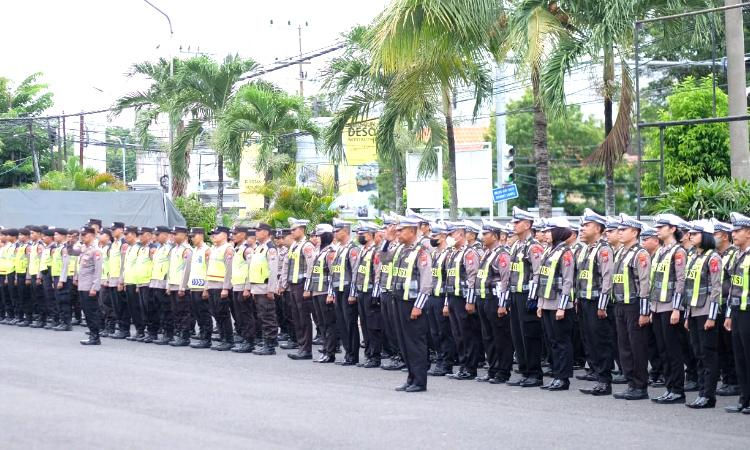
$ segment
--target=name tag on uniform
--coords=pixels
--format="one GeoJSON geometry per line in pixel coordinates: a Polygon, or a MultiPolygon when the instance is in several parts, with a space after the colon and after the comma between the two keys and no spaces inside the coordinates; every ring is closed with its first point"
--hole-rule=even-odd
{"type": "Polygon", "coordinates": [[[358,272],[362,274],[364,274],[366,271],[366,267],[361,265],[358,268],[358,272]]]}
{"type": "Polygon", "coordinates": [[[390,265],[386,266],[382,266],[381,269],[381,273],[388,274],[390,274],[390,265]]]}
{"type": "Polygon", "coordinates": [[[587,270],[581,270],[579,273],[579,279],[590,280],[591,278],[591,272],[587,270]]]}
{"type": "Polygon", "coordinates": [[[687,276],[687,279],[696,279],[698,275],[698,270],[694,268],[692,268],[689,272],[687,276]]]}
{"type": "Polygon", "coordinates": [[[448,269],[447,271],[447,275],[450,277],[455,277],[456,275],[456,269],[448,269]]]}
{"type": "Polygon", "coordinates": [[[540,267],[540,274],[545,276],[549,276],[550,272],[550,271],[549,267],[545,266],[541,266],[543,267],[540,267]]]}
{"type": "Polygon", "coordinates": [[[613,277],[613,281],[614,283],[623,284],[624,282],[624,274],[614,274],[613,277]]]}
{"type": "Polygon", "coordinates": [[[317,266],[316,266],[314,267],[313,268],[313,273],[320,274],[321,272],[321,267],[317,266]]]}
{"type": "Polygon", "coordinates": [[[732,280],[732,285],[737,286],[743,286],[743,276],[733,275],[731,276],[732,280]]]}
{"type": "Polygon", "coordinates": [[[432,270],[431,268],[431,274],[434,278],[435,277],[439,276],[439,269],[437,269],[433,268],[432,270]]]}
{"type": "Polygon", "coordinates": [[[521,270],[520,264],[518,263],[512,263],[511,266],[511,271],[518,272],[521,270]]]}
{"type": "Polygon", "coordinates": [[[662,262],[657,265],[657,269],[655,269],[659,272],[666,273],[668,270],[668,266],[666,263],[662,262]]]}
{"type": "Polygon", "coordinates": [[[332,271],[335,273],[342,273],[343,271],[343,265],[335,265],[332,267],[332,271]]]}
{"type": "Polygon", "coordinates": [[[399,268],[398,271],[398,275],[396,276],[403,277],[401,278],[406,277],[407,273],[407,270],[404,268],[399,268]]]}
{"type": "Polygon", "coordinates": [[[483,279],[487,278],[488,272],[487,270],[478,270],[478,275],[477,273],[478,278],[483,279]]]}

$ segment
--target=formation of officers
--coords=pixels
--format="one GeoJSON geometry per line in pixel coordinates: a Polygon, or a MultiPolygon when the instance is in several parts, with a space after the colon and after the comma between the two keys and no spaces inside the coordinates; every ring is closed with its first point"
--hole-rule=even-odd
{"type": "Polygon", "coordinates": [[[308,220],[289,219],[290,229],[276,230],[263,222],[254,227],[215,227],[207,237],[204,228],[128,227],[118,221],[103,229],[101,220],[93,219],[78,231],[38,226],[0,230],[0,323],[69,332],[84,314],[89,336],[81,345],[100,345],[102,336],[147,343],[273,356],[280,340],[290,359],[408,372],[406,382],[397,391],[425,392],[428,375],[557,391],[568,390],[575,369],[586,369],[576,378],[593,382],[581,393],[630,400],[649,399],[648,386],[665,388],[664,393],[650,400],[658,404],[685,404],[693,409],[714,408],[717,395],[739,396],[739,402],[725,411],[750,413],[750,217],[732,212],[730,224],[713,219],[688,222],[670,213],[657,216],[652,227],[629,216],[605,217],[587,208],[576,225],[563,218],[543,219],[514,207],[512,223],[439,222],[409,210],[406,216],[386,214],[381,225],[361,220],[354,231],[350,222],[334,219],[332,224],[319,224],[307,235],[308,220]],[[688,404],[685,393],[695,391],[698,397],[688,404]],[[319,357],[313,359],[313,344],[321,345],[319,357]],[[612,384],[628,385],[613,395],[612,384]],[[487,375],[477,376],[480,367],[487,367],[487,375]],[[515,361],[519,377],[511,378],[515,361]]]}

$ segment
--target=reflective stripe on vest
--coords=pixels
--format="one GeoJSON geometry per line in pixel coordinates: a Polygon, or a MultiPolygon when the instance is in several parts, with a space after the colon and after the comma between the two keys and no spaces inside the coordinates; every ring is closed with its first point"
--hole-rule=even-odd
{"type": "Polygon", "coordinates": [[[30,246],[29,261],[29,265],[28,269],[29,275],[33,276],[38,275],[39,271],[40,257],[38,250],[38,243],[35,243],[30,246]]]}
{"type": "Polygon", "coordinates": [[[432,270],[433,278],[437,278],[434,282],[435,287],[434,292],[434,296],[440,296],[443,285],[443,281],[442,277],[443,273],[442,267],[446,257],[448,256],[449,252],[444,250],[439,256],[432,270]]]}
{"type": "Polygon", "coordinates": [[[121,260],[122,256],[121,251],[121,242],[119,239],[114,242],[110,248],[109,253],[109,271],[110,277],[117,278],[120,276],[121,266],[122,261],[121,260]]]}
{"type": "Polygon", "coordinates": [[[108,280],[109,276],[109,262],[110,260],[108,248],[106,251],[102,248],[102,271],[101,280],[106,281],[108,280]]]}
{"type": "Polygon", "coordinates": [[[185,259],[183,256],[187,248],[184,243],[173,248],[170,256],[169,265],[169,269],[167,277],[167,283],[170,285],[180,285],[184,276],[185,266],[185,259]]]}
{"type": "Polygon", "coordinates": [[[169,269],[169,254],[172,247],[171,244],[162,244],[155,252],[153,260],[153,267],[150,279],[162,281],[165,280],[169,269]]]}
{"type": "Polygon", "coordinates": [[[15,269],[16,253],[15,243],[8,245],[8,248],[6,252],[6,275],[15,273],[15,269]]]}
{"type": "MultiPolygon", "coordinates": [[[[635,244],[622,258],[622,263],[621,268],[624,268],[623,273],[615,273],[613,276],[613,283],[615,288],[619,284],[623,284],[622,288],[623,292],[621,301],[627,304],[631,302],[630,291],[630,268],[629,264],[639,249],[635,244]],[[633,249],[637,249],[636,251],[632,251],[633,249]]],[[[621,252],[618,256],[622,256],[621,252]]],[[[618,294],[614,294],[616,298],[618,294]]]]}
{"type": "Polygon", "coordinates": [[[362,260],[358,266],[358,273],[364,274],[364,279],[362,285],[356,287],[363,292],[367,292],[370,287],[370,280],[372,265],[371,267],[371,262],[375,249],[374,245],[370,249],[366,251],[364,255],[362,256],[362,260]]]}
{"type": "Polygon", "coordinates": [[[686,277],[685,290],[684,289],[685,296],[689,301],[690,306],[694,307],[698,306],[698,302],[699,296],[703,294],[707,295],[709,294],[707,286],[701,286],[701,281],[707,279],[703,277],[703,271],[705,262],[709,260],[714,251],[710,250],[702,255],[696,255],[688,269],[686,277]]]}
{"type": "Polygon", "coordinates": [[[594,263],[603,242],[598,241],[588,254],[588,261],[586,261],[585,251],[579,254],[579,265],[583,265],[584,262],[587,262],[587,269],[579,270],[578,277],[579,282],[578,285],[579,295],[581,295],[581,291],[586,291],[583,298],[592,299],[593,286],[594,282],[594,263]],[[583,283],[586,288],[581,288],[583,283]],[[582,257],[581,254],[585,254],[582,257]]]}
{"type": "Polygon", "coordinates": [[[387,266],[387,273],[388,275],[385,287],[386,290],[391,290],[392,288],[393,271],[394,261],[397,260],[403,247],[403,244],[398,244],[395,252],[394,257],[388,265],[383,267],[384,270],[387,266]]]}
{"type": "Polygon", "coordinates": [[[655,274],[662,273],[661,281],[655,280],[652,288],[655,292],[660,289],[658,301],[664,303],[672,300],[668,294],[670,287],[670,277],[672,270],[672,260],[675,253],[679,246],[675,244],[665,255],[660,255],[657,261],[657,267],[655,271],[654,279],[657,278],[655,274]]]}
{"type": "Polygon", "coordinates": [[[233,258],[232,263],[232,275],[230,281],[232,285],[243,285],[246,283],[248,276],[248,264],[244,256],[244,252],[247,250],[248,246],[244,244],[236,248],[236,253],[233,258]]]}
{"type": "Polygon", "coordinates": [[[40,272],[49,269],[51,265],[51,250],[50,246],[45,246],[43,250],[42,255],[40,259],[39,268],[40,272]]]}
{"type": "Polygon", "coordinates": [[[339,284],[338,289],[341,293],[345,290],[346,272],[345,268],[346,266],[346,262],[349,256],[351,249],[350,243],[347,243],[342,249],[339,255],[339,259],[337,264],[332,267],[332,273],[339,273],[339,278],[338,282],[339,284]]]}
{"type": "Polygon", "coordinates": [[[294,266],[288,271],[287,280],[290,283],[297,283],[301,282],[300,278],[300,274],[304,275],[307,269],[306,264],[306,259],[302,257],[301,253],[302,249],[307,242],[304,238],[299,244],[294,243],[294,250],[290,250],[288,254],[289,260],[289,264],[294,266]],[[303,267],[299,266],[303,263],[303,267]]]}
{"type": "Polygon", "coordinates": [[[26,255],[26,251],[29,245],[26,244],[22,244],[16,249],[15,256],[16,256],[15,261],[15,269],[16,273],[25,275],[27,271],[28,265],[28,259],[26,255]]]}
{"type": "Polygon", "coordinates": [[[133,244],[135,245],[130,245],[127,251],[125,259],[125,266],[123,272],[123,284],[136,284],[136,266],[138,254],[138,250],[140,249],[140,244],[133,244]]]}
{"type": "MultiPolygon", "coordinates": [[[[416,245],[409,255],[406,256],[407,266],[403,284],[404,293],[403,298],[405,301],[410,299],[410,293],[412,289],[411,285],[414,267],[414,263],[422,247],[421,245],[416,245]]],[[[399,269],[400,273],[403,269],[399,269]]]]}
{"type": "Polygon", "coordinates": [[[323,285],[325,281],[325,265],[330,249],[324,253],[322,252],[318,255],[317,264],[313,266],[311,285],[317,282],[317,292],[324,292],[323,285]]]}
{"type": "Polygon", "coordinates": [[[60,246],[51,250],[51,266],[50,270],[53,277],[57,276],[58,278],[61,274],[62,270],[62,246],[60,246]]]}
{"type": "MultiPolygon", "coordinates": [[[[229,244],[227,243],[219,247],[212,249],[208,263],[207,273],[206,277],[207,281],[214,281],[223,282],[226,275],[225,253],[229,246],[229,244]]],[[[254,255],[253,259],[255,259],[254,255]]]]}
{"type": "Polygon", "coordinates": [[[3,244],[0,248],[0,275],[6,275],[7,273],[6,260],[7,251],[10,246],[10,244],[3,244]]]}
{"type": "Polygon", "coordinates": [[[147,247],[141,247],[138,252],[136,270],[136,284],[143,284],[148,283],[151,279],[154,264],[151,255],[151,248],[147,247]]]}
{"type": "Polygon", "coordinates": [[[208,246],[204,246],[195,250],[192,256],[191,267],[189,277],[189,288],[193,290],[200,290],[205,289],[207,270],[207,263],[205,255],[208,246]]]}
{"type": "Polygon", "coordinates": [[[466,252],[469,247],[464,247],[453,261],[455,261],[454,268],[448,270],[448,277],[454,277],[454,296],[461,296],[460,285],[460,265],[466,252]]]}
{"type": "Polygon", "coordinates": [[[486,281],[488,277],[489,273],[489,268],[492,262],[502,247],[498,246],[489,253],[485,255],[485,260],[484,267],[479,270],[477,276],[480,281],[480,295],[482,299],[486,299],[486,281]]]}
{"type": "Polygon", "coordinates": [[[546,261],[551,263],[549,267],[543,264],[540,267],[540,284],[545,286],[543,297],[551,300],[552,288],[556,283],[555,277],[558,261],[566,249],[566,246],[563,246],[549,256],[546,261]]]}
{"type": "Polygon", "coordinates": [[[739,295],[740,303],[740,310],[746,311],[748,306],[748,295],[750,292],[750,258],[745,254],[742,260],[738,267],[742,270],[742,275],[732,275],[732,288],[731,297],[734,298],[738,297],[735,293],[735,288],[741,288],[741,294],[739,295]]]}
{"type": "Polygon", "coordinates": [[[269,263],[267,258],[268,246],[266,245],[260,245],[256,250],[250,262],[249,275],[249,282],[255,284],[263,284],[267,283],[270,273],[269,263]]]}

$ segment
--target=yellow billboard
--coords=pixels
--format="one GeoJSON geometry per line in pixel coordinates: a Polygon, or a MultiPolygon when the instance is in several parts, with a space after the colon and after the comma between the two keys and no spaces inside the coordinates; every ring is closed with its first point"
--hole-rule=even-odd
{"type": "Polygon", "coordinates": [[[239,182],[239,201],[245,209],[240,211],[240,215],[247,215],[250,211],[264,208],[264,200],[263,196],[249,193],[251,189],[261,185],[264,181],[264,175],[259,173],[255,169],[255,161],[259,146],[245,146],[240,167],[239,182]]]}

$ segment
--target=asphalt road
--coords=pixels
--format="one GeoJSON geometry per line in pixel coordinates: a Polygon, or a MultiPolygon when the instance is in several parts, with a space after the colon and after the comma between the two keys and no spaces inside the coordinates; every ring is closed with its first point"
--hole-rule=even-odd
{"type": "MultiPolygon", "coordinates": [[[[568,392],[546,392],[536,388],[519,388],[475,382],[430,378],[427,392],[409,394],[392,390],[405,380],[405,373],[289,360],[281,350],[277,356],[256,356],[104,339],[101,347],[83,347],[77,342],[84,337],[83,329],[65,333],[0,326],[0,440],[3,449],[75,448],[80,449],[192,449],[389,448],[538,448],[543,445],[561,448],[609,447],[614,448],[747,448],[750,444],[750,416],[725,414],[721,407],[735,402],[737,398],[720,398],[716,410],[694,411],[680,405],[661,406],[647,401],[629,402],[608,397],[592,398],[576,391],[585,384],[576,380],[568,392]]],[[[651,389],[652,397],[662,391],[651,389]]]]}

